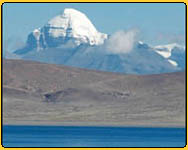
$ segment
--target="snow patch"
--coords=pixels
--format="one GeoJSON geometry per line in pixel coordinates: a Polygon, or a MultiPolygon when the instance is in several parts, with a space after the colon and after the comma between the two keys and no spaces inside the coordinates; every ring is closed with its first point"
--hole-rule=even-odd
{"type": "Polygon", "coordinates": [[[33,32],[33,34],[35,38],[37,41],[37,51],[40,51],[41,50],[40,45],[40,41],[39,41],[41,33],[40,31],[40,27],[39,29],[35,29],[33,32]]]}
{"type": "Polygon", "coordinates": [[[164,51],[165,50],[171,52],[173,48],[174,49],[176,47],[181,49],[185,49],[185,46],[182,46],[176,43],[171,43],[173,44],[162,45],[154,46],[155,49],[159,50],[163,50],[164,51]]]}
{"type": "Polygon", "coordinates": [[[165,58],[169,58],[171,56],[171,52],[169,51],[162,51],[156,50],[156,52],[165,58]]]}
{"type": "Polygon", "coordinates": [[[185,47],[180,45],[176,43],[172,43],[172,44],[165,45],[161,45],[155,46],[153,48],[156,52],[165,58],[169,58],[171,55],[172,50],[175,48],[184,49],[185,51],[185,47]]]}
{"type": "Polygon", "coordinates": [[[34,37],[38,40],[39,40],[41,32],[40,34],[40,27],[39,29],[35,29],[33,32],[34,37]]]}
{"type": "Polygon", "coordinates": [[[178,65],[176,62],[170,59],[168,59],[168,63],[169,61],[173,66],[177,67],[178,65]]]}
{"type": "Polygon", "coordinates": [[[138,41],[139,44],[142,45],[145,43],[142,41],[138,41]]]}

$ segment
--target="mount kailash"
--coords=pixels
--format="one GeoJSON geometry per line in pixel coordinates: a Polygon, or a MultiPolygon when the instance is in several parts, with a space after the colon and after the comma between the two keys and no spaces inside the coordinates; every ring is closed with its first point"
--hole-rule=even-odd
{"type": "Polygon", "coordinates": [[[180,71],[185,69],[185,47],[175,43],[166,45],[152,46],[140,41],[135,41],[133,48],[130,52],[126,53],[112,53],[106,49],[105,44],[108,40],[110,36],[104,33],[99,32],[91,22],[86,15],[74,9],[66,8],[63,13],[55,17],[48,21],[48,23],[41,28],[36,29],[29,34],[25,45],[23,48],[15,50],[13,55],[7,55],[9,56],[21,59],[38,61],[48,63],[59,64],[63,64],[69,66],[91,69],[114,72],[126,73],[135,74],[150,74],[172,72],[180,71]]]}

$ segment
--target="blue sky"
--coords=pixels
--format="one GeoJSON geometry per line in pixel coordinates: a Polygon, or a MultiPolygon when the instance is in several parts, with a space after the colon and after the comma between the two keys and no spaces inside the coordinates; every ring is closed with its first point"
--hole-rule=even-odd
{"type": "Polygon", "coordinates": [[[185,5],[182,3],[81,3],[18,3],[5,3],[3,6],[3,40],[10,40],[16,39],[25,42],[28,34],[36,28],[42,27],[50,19],[57,15],[65,9],[63,8],[74,8],[86,14],[95,26],[98,31],[110,34],[120,30],[127,30],[132,28],[136,28],[139,32],[138,39],[144,41],[153,45],[164,44],[175,42],[182,44],[184,44],[185,28],[185,5]]]}

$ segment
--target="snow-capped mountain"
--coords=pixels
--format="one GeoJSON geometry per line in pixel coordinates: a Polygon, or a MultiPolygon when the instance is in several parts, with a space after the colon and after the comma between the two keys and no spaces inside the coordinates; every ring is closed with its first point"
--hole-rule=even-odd
{"type": "Polygon", "coordinates": [[[157,52],[161,55],[166,58],[169,58],[171,55],[171,53],[174,48],[185,49],[185,47],[180,45],[176,43],[171,43],[173,44],[162,45],[154,46],[154,49],[156,49],[156,53],[157,52]]]}
{"type": "Polygon", "coordinates": [[[24,54],[31,50],[35,49],[38,51],[48,48],[54,47],[58,47],[64,44],[71,44],[75,46],[79,46],[81,44],[95,45],[99,45],[103,44],[105,39],[107,39],[107,34],[101,33],[98,31],[87,17],[87,16],[79,11],[75,10],[76,9],[66,8],[63,13],[55,17],[48,21],[48,22],[44,27],[37,29],[30,33],[27,40],[26,47],[22,49],[15,52],[17,54],[24,54]]]}
{"type": "Polygon", "coordinates": [[[185,68],[185,47],[180,45],[176,43],[171,43],[173,44],[161,45],[155,46],[154,48],[156,52],[165,58],[173,65],[177,67],[185,68]]]}
{"type": "Polygon", "coordinates": [[[169,44],[165,45],[161,45],[153,46],[147,44],[141,41],[138,41],[138,44],[142,47],[153,49],[154,51],[163,57],[168,60],[169,63],[175,67],[178,67],[182,69],[185,69],[185,54],[186,56],[185,51],[185,46],[180,45],[176,43],[169,44]]]}
{"type": "Polygon", "coordinates": [[[65,9],[63,14],[57,16],[51,20],[50,20],[46,26],[46,28],[50,28],[48,30],[48,32],[51,36],[55,38],[62,37],[74,38],[76,40],[74,41],[76,45],[80,45],[82,43],[87,43],[91,45],[98,45],[103,44],[104,40],[107,38],[107,34],[101,33],[97,31],[97,30],[91,22],[87,17],[86,15],[74,9],[65,9]]]}
{"type": "MultiPolygon", "coordinates": [[[[177,44],[164,45],[156,46],[151,46],[141,41],[134,42],[132,50],[126,53],[111,53],[108,49],[109,45],[105,46],[107,45],[111,36],[104,33],[100,33],[91,22],[86,15],[74,9],[65,9],[63,13],[49,20],[47,24],[43,27],[35,30],[28,35],[27,41],[25,47],[17,50],[13,52],[23,59],[29,60],[33,60],[43,62],[57,64],[62,64],[70,66],[92,69],[114,72],[128,73],[135,74],[147,74],[162,73],[179,71],[185,69],[185,48],[177,44]]],[[[124,41],[122,37],[120,41],[124,41]]],[[[120,43],[122,49],[122,44],[126,43],[120,43]]]]}

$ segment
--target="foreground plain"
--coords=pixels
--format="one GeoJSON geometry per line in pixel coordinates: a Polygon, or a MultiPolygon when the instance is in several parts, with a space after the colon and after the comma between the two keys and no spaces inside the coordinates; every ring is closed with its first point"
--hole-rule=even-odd
{"type": "Polygon", "coordinates": [[[126,75],[114,73],[95,71],[70,67],[39,63],[30,61],[18,60],[3,60],[3,125],[11,124],[40,125],[77,125],[116,126],[142,126],[175,127],[185,127],[185,72],[179,72],[166,74],[150,75],[145,75],[141,76],[135,75],[126,75]]]}

